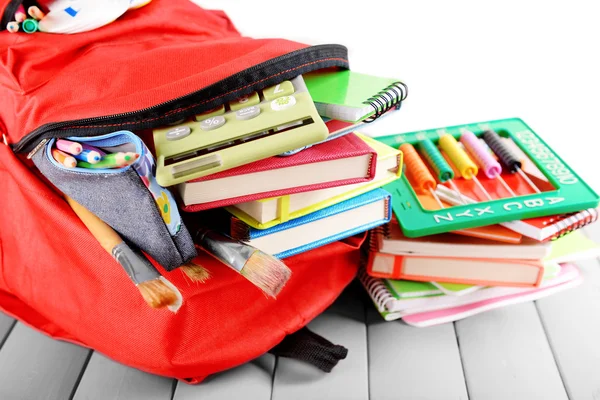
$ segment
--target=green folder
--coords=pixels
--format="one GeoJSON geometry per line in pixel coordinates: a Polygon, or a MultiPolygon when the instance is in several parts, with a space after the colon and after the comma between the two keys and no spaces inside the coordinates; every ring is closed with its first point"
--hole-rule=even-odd
{"type": "Polygon", "coordinates": [[[405,88],[401,82],[397,79],[381,77],[354,72],[349,70],[335,71],[328,70],[312,72],[302,75],[319,114],[323,117],[349,122],[357,122],[374,116],[377,111],[384,112],[406,96],[405,88]]]}

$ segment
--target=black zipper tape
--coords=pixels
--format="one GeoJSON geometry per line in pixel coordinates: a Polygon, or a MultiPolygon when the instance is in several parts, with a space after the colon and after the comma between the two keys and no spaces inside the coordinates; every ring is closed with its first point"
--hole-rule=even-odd
{"type": "Polygon", "coordinates": [[[329,44],[308,47],[277,57],[237,73],[216,83],[182,97],[144,109],[121,114],[46,124],[28,134],[12,147],[14,152],[30,152],[42,139],[74,136],[91,136],[100,135],[120,130],[140,130],[157,128],[212,109],[257,90],[262,89],[311,71],[332,67],[349,68],[347,48],[341,45],[329,44]]]}
{"type": "Polygon", "coordinates": [[[11,0],[7,5],[4,10],[0,24],[0,31],[6,30],[7,24],[12,21],[14,21],[15,14],[21,4],[23,5],[26,11],[30,6],[37,5],[36,1],[30,0],[11,0]]]}

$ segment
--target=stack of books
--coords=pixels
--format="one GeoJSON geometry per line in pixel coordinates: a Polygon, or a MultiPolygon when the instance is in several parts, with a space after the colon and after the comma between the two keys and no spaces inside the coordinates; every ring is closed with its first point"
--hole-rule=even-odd
{"type": "Polygon", "coordinates": [[[391,194],[380,187],[400,177],[402,159],[399,151],[358,133],[350,133],[336,139],[309,148],[290,156],[269,158],[180,185],[179,192],[186,211],[201,212],[198,216],[232,237],[245,242],[269,254],[282,259],[367,231],[390,221],[391,217],[391,194]]]}
{"type": "Polygon", "coordinates": [[[327,71],[302,75],[314,103],[329,132],[326,140],[304,147],[183,182],[174,186],[182,211],[211,227],[280,259],[284,259],[355,235],[363,234],[392,220],[391,194],[380,187],[400,178],[402,168],[402,153],[398,149],[356,132],[368,120],[378,119],[398,111],[390,105],[400,103],[403,92],[397,88],[389,89],[384,108],[377,109],[363,102],[395,83],[396,79],[389,79],[348,71],[327,71]]]}
{"type": "Polygon", "coordinates": [[[447,233],[417,238],[408,238],[403,235],[396,220],[392,222],[370,232],[369,247],[365,249],[364,266],[361,270],[359,278],[383,318],[389,321],[402,318],[407,324],[422,327],[454,321],[499,307],[538,299],[579,285],[582,281],[579,269],[573,264],[579,260],[600,257],[600,245],[587,237],[579,230],[552,241],[539,241],[525,237],[519,244],[483,239],[452,233],[447,233]]]}
{"type": "Polygon", "coordinates": [[[359,278],[383,318],[387,320],[402,319],[406,324],[422,327],[454,321],[500,307],[538,299],[575,287],[583,281],[575,262],[600,256],[600,245],[583,234],[581,228],[597,221],[599,197],[539,136],[520,119],[507,119],[377,137],[382,143],[395,144],[404,152],[405,170],[400,179],[383,187],[391,192],[394,218],[388,223],[370,231],[368,245],[364,250],[359,278]]]}

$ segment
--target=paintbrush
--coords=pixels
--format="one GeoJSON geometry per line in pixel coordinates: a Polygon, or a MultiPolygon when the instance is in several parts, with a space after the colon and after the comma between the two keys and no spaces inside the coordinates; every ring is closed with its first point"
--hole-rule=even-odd
{"type": "Polygon", "coordinates": [[[125,243],[123,239],[107,224],[91,212],[71,198],[65,195],[67,202],[103,248],[121,265],[140,292],[146,303],[153,308],[167,307],[174,312],[181,306],[182,296],[175,286],[161,275],[143,254],[135,251],[125,243]]]}
{"type": "Polygon", "coordinates": [[[291,270],[280,260],[254,247],[223,234],[216,231],[205,229],[199,229],[196,234],[196,244],[202,248],[209,254],[220,261],[238,272],[256,286],[262,290],[265,294],[274,298],[277,296],[291,276],[291,270]]]}
{"type": "Polygon", "coordinates": [[[197,264],[191,261],[180,267],[183,272],[194,282],[199,282],[203,283],[211,277],[210,272],[206,268],[201,265],[197,264]]]}

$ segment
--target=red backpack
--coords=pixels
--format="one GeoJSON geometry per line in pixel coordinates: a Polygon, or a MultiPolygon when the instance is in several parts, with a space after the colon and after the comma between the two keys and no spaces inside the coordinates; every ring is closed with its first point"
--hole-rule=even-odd
{"type": "MultiPolygon", "coordinates": [[[[293,276],[275,300],[267,297],[239,275],[200,251],[194,260],[209,269],[213,277],[205,283],[190,283],[177,268],[186,258],[177,252],[163,264],[151,260],[163,276],[180,289],[184,302],[177,313],[149,308],[120,266],[106,253],[68,205],[57,188],[34,164],[36,147],[43,139],[102,135],[121,130],[138,132],[169,124],[216,107],[241,96],[314,70],[333,67],[349,68],[346,49],[339,45],[312,46],[281,39],[255,39],[241,36],[223,12],[205,10],[186,0],[155,0],[143,8],[128,13],[111,24],[89,32],[72,35],[9,33],[0,31],[0,196],[0,309],[24,323],[55,338],[92,348],[124,364],[152,373],[198,383],[211,374],[236,366],[270,351],[307,360],[327,370],[345,356],[344,349],[310,334],[303,328],[335,300],[356,275],[364,233],[284,260],[293,276]],[[317,352],[310,354],[298,354],[292,338],[298,334],[317,352]]],[[[0,0],[3,28],[23,0],[0,0]]]]}

